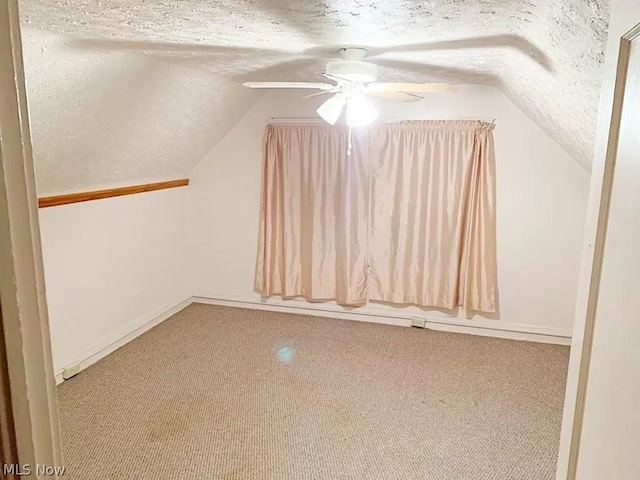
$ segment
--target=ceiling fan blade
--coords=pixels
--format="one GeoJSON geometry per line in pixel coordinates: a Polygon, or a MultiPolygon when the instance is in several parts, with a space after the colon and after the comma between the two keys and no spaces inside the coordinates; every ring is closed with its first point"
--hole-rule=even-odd
{"type": "MultiPolygon", "coordinates": [[[[256,65],[270,65],[266,70],[285,63],[289,63],[292,52],[284,49],[255,48],[217,45],[213,44],[170,42],[136,41],[109,39],[94,39],[70,38],[65,41],[65,45],[74,50],[90,50],[116,52],[126,52],[137,55],[141,55],[153,60],[178,66],[203,70],[216,74],[221,74],[228,77],[250,75],[256,72],[256,65]]],[[[278,78],[278,76],[270,75],[268,71],[263,78],[278,78]]],[[[318,66],[312,73],[314,74],[322,67],[318,66]]]]}
{"type": "Polygon", "coordinates": [[[308,95],[302,97],[302,99],[305,99],[323,95],[325,95],[337,92],[339,90],[335,89],[337,90],[326,90],[318,92],[308,95]]]}
{"type": "Polygon", "coordinates": [[[419,101],[423,99],[423,97],[409,93],[402,92],[388,91],[377,91],[368,91],[367,94],[377,97],[389,99],[396,100],[407,103],[419,101]]]}
{"type": "Polygon", "coordinates": [[[475,84],[479,83],[483,84],[500,85],[503,81],[496,75],[489,72],[482,72],[475,70],[451,66],[446,66],[423,62],[414,62],[386,59],[379,59],[375,61],[379,66],[386,70],[386,74],[390,68],[397,74],[397,72],[409,73],[413,76],[416,75],[440,82],[449,82],[461,84],[475,84]]]}
{"type": "Polygon", "coordinates": [[[252,81],[260,81],[264,79],[268,79],[272,81],[300,81],[305,82],[309,79],[315,79],[318,72],[322,70],[325,66],[323,61],[317,58],[296,58],[292,60],[289,56],[285,61],[278,61],[266,67],[255,67],[243,74],[235,75],[235,79],[240,83],[252,81]]]}
{"type": "Polygon", "coordinates": [[[280,56],[289,54],[290,52],[282,50],[259,48],[251,48],[210,44],[197,44],[143,41],[134,41],[111,39],[103,39],[71,38],[65,42],[71,48],[107,50],[123,50],[153,53],[164,55],[168,55],[172,53],[188,55],[189,54],[241,56],[249,55],[260,56],[280,56]]]}
{"type": "Polygon", "coordinates": [[[510,34],[499,34],[480,37],[472,37],[448,40],[388,47],[383,49],[376,49],[369,52],[368,57],[371,58],[391,52],[409,52],[466,49],[493,48],[509,48],[517,50],[529,56],[547,70],[553,72],[553,66],[551,60],[541,49],[531,42],[520,35],[510,34]]]}
{"type": "Polygon", "coordinates": [[[425,93],[455,93],[459,90],[455,86],[442,83],[399,83],[401,82],[393,83],[385,83],[377,82],[368,85],[369,91],[382,92],[402,92],[425,93]]]}
{"type": "Polygon", "coordinates": [[[331,90],[336,87],[330,84],[324,83],[298,82],[244,82],[243,85],[250,88],[275,89],[286,88],[309,89],[331,90]]]}
{"type": "Polygon", "coordinates": [[[348,83],[350,84],[354,82],[348,79],[337,76],[336,76],[329,74],[323,72],[322,74],[325,78],[329,79],[338,83],[348,83]]]}

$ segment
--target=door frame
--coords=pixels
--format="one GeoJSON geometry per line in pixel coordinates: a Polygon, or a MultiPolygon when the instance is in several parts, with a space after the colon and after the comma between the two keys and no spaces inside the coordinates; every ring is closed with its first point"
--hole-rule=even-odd
{"type": "MultiPolygon", "coordinates": [[[[18,7],[18,0],[0,0],[0,292],[2,339],[0,350],[2,409],[0,432],[4,442],[10,442],[11,449],[0,449],[1,463],[29,465],[32,471],[30,478],[45,478],[36,472],[36,465],[62,467],[62,460],[47,308],[45,293],[34,171],[27,108],[18,7]]],[[[57,478],[48,474],[47,478],[57,478]]]]}
{"type": "Polygon", "coordinates": [[[556,480],[576,480],[577,470],[589,377],[594,333],[596,325],[599,291],[617,155],[628,69],[633,41],[640,39],[640,22],[621,36],[613,28],[609,33],[609,43],[618,34],[617,57],[614,64],[605,65],[605,80],[603,86],[599,116],[598,138],[603,144],[602,149],[596,144],[585,235],[585,242],[570,357],[556,480]],[[604,148],[604,160],[598,170],[599,152],[604,148]],[[608,84],[606,78],[609,70],[613,70],[611,80],[608,84]]]}

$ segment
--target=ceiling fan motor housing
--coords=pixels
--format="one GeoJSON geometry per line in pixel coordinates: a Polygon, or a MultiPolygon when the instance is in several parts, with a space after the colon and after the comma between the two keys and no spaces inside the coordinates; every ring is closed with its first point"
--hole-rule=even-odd
{"type": "Polygon", "coordinates": [[[326,73],[330,75],[342,78],[359,83],[368,83],[373,82],[377,79],[378,73],[377,65],[362,60],[366,54],[366,50],[359,48],[346,48],[339,51],[343,59],[329,62],[326,67],[326,73]]]}

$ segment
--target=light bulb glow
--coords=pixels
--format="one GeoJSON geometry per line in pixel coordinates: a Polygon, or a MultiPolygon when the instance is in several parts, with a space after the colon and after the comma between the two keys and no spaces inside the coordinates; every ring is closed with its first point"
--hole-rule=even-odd
{"type": "Polygon", "coordinates": [[[338,120],[347,101],[346,97],[342,93],[338,93],[327,100],[317,109],[317,113],[323,120],[332,125],[334,125],[338,120]]]}
{"type": "Polygon", "coordinates": [[[373,104],[361,95],[357,95],[348,99],[347,104],[346,122],[349,127],[360,127],[368,125],[374,122],[377,118],[378,114],[373,104]]]}

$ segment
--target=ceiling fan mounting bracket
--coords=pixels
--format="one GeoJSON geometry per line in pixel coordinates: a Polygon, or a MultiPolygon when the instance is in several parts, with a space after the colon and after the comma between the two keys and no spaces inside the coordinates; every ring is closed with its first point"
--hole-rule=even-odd
{"type": "Polygon", "coordinates": [[[356,47],[346,47],[339,50],[340,55],[343,60],[352,61],[363,61],[367,53],[367,49],[356,47]]]}
{"type": "Polygon", "coordinates": [[[363,61],[367,53],[366,49],[360,48],[344,48],[339,51],[342,58],[343,59],[329,62],[326,67],[326,73],[335,77],[362,84],[373,82],[377,80],[378,72],[377,65],[363,61]]]}

